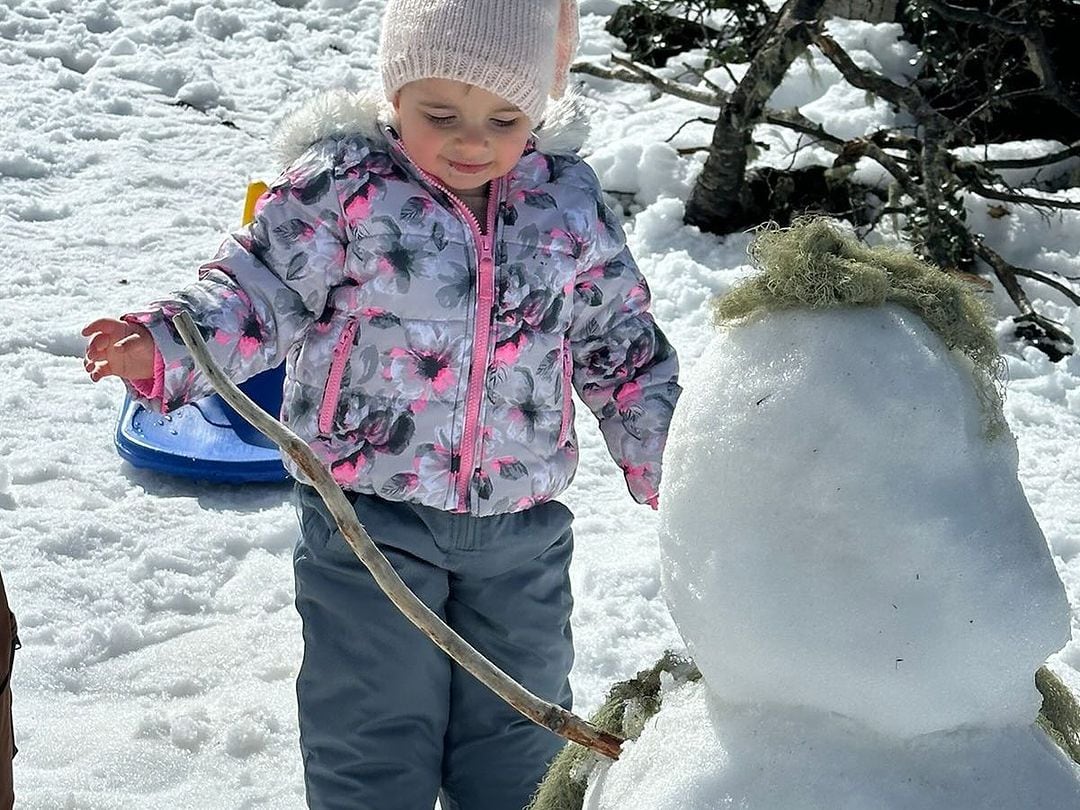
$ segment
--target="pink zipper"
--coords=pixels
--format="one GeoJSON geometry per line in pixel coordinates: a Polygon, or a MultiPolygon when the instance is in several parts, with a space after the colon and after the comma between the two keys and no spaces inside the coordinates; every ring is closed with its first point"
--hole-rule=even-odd
{"type": "Polygon", "coordinates": [[[470,228],[477,248],[477,300],[472,357],[466,396],[466,413],[457,471],[452,474],[457,492],[457,507],[460,512],[468,511],[468,491],[475,461],[479,457],[482,433],[479,429],[479,415],[485,383],[494,297],[494,265],[493,252],[496,217],[502,190],[501,178],[494,179],[488,201],[486,234],[482,231],[479,221],[470,209],[435,177],[418,166],[408,153],[400,139],[395,135],[393,140],[400,151],[429,183],[447,196],[458,214],[470,228]]]}
{"type": "Polygon", "coordinates": [[[494,211],[497,206],[496,189],[493,189],[489,202],[487,236],[474,233],[479,239],[479,258],[477,284],[477,301],[473,350],[466,400],[466,419],[464,427],[458,476],[458,505],[460,512],[468,509],[468,489],[474,464],[480,456],[482,433],[479,429],[479,415],[485,383],[490,336],[491,317],[494,300],[494,281],[493,240],[491,236],[494,225],[494,211]]]}
{"type": "Polygon", "coordinates": [[[322,403],[320,408],[318,426],[320,434],[327,435],[331,432],[335,413],[339,400],[342,381],[345,367],[351,353],[352,343],[359,323],[357,319],[349,319],[334,349],[331,366],[322,403]]]}
{"type": "Polygon", "coordinates": [[[568,441],[571,428],[572,410],[572,357],[569,344],[565,341],[562,347],[562,375],[563,389],[562,422],[558,442],[560,448],[568,441]]]}

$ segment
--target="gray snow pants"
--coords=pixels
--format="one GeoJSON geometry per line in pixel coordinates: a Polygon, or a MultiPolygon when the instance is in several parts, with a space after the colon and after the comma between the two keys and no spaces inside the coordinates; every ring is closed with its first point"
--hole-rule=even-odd
{"type": "MultiPolygon", "coordinates": [[[[396,610],[349,548],[314,488],[298,484],[293,494],[302,530],[294,556],[297,608],[303,621],[304,655],[297,683],[300,732],[308,805],[314,810],[431,810],[437,795],[444,810],[522,810],[563,740],[519,715],[450,659],[396,610]]],[[[569,673],[574,658],[569,619],[572,605],[568,575],[572,549],[571,512],[559,502],[548,502],[522,512],[479,518],[363,495],[350,495],[357,517],[408,586],[428,606],[489,659],[539,697],[570,708],[569,673]]]]}

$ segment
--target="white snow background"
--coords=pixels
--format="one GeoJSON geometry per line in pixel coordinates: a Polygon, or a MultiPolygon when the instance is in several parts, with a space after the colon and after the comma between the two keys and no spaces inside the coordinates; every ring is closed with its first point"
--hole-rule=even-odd
{"type": "MultiPolygon", "coordinates": [[[[83,370],[81,328],[94,317],[120,314],[188,282],[239,218],[246,182],[276,173],[267,143],[281,117],[321,89],[377,82],[375,62],[381,0],[128,0],[0,0],[0,562],[24,643],[13,677],[17,737],[16,784],[20,808],[298,808],[304,805],[292,683],[301,653],[299,621],[292,608],[291,549],[297,529],[285,486],[218,486],[168,478],[135,469],[117,458],[112,441],[123,390],[115,380],[93,386],[83,370]]],[[[682,210],[703,156],[679,157],[676,148],[706,144],[709,126],[697,123],[665,142],[685,120],[711,112],[684,100],[652,97],[648,88],[584,79],[594,129],[584,150],[607,188],[627,203],[629,241],[653,289],[656,316],[689,368],[711,338],[706,302],[746,273],[746,234],[720,239],[681,224],[682,210]]],[[[585,408],[578,408],[583,464],[564,500],[577,514],[574,566],[577,710],[586,715],[599,704],[609,684],[653,663],[666,648],[683,648],[661,597],[656,515],[633,504],[585,408]]],[[[1074,636],[1080,608],[1080,357],[1055,363],[1008,340],[1009,302],[995,292],[1010,377],[1006,413],[1019,442],[1021,482],[1045,533],[1073,607],[1074,636]]],[[[989,217],[987,201],[971,197],[969,221],[1015,263],[1080,276],[1080,214],[1045,216],[1013,206],[999,220],[989,217]]],[[[863,134],[893,120],[890,108],[841,83],[833,68],[819,57],[798,61],[774,99],[776,106],[795,106],[841,135],[863,134]]],[[[898,39],[899,27],[836,21],[829,28],[860,62],[901,78],[915,52],[898,39]]],[[[615,0],[584,0],[580,57],[601,60],[619,43],[602,30],[615,0]]],[[[1080,336],[1080,313],[1055,292],[1028,283],[1039,308],[1080,336]]],[[[797,135],[761,127],[762,161],[785,166],[797,135]]],[[[1080,639],[1050,661],[1067,683],[1080,688],[1080,639]]],[[[1016,143],[993,148],[1000,155],[1035,154],[1045,143],[1016,143]]],[[[728,74],[716,69],[709,78],[729,88],[728,74]]],[[[1080,201],[1077,190],[1055,192],[1080,201]]]]}

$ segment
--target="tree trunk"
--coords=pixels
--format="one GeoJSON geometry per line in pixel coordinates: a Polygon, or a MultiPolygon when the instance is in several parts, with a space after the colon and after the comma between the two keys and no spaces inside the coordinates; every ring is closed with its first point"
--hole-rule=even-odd
{"type": "Polygon", "coordinates": [[[686,208],[685,221],[710,232],[727,233],[737,228],[745,207],[743,196],[745,174],[752,129],[732,120],[731,111],[725,108],[721,110],[713,132],[707,160],[698,178],[686,208]]]}
{"type": "Polygon", "coordinates": [[[791,64],[807,47],[810,27],[814,24],[826,0],[790,0],[777,12],[778,19],[771,38],[754,56],[745,75],[720,111],[710,144],[710,152],[687,205],[685,221],[711,232],[725,233],[737,227],[744,207],[744,177],[754,125],[762,120],[767,102],[788,71],[791,64]]]}
{"type": "Polygon", "coordinates": [[[838,17],[846,19],[861,20],[872,23],[897,22],[900,16],[899,7],[899,0],[827,0],[824,10],[824,17],[838,17]]]}

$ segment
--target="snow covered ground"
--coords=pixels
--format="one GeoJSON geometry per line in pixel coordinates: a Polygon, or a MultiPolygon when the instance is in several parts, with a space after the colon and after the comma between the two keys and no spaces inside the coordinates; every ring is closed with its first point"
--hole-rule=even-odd
{"type": "MultiPolygon", "coordinates": [[[[19,754],[15,775],[21,808],[298,808],[303,805],[292,684],[300,655],[299,625],[292,609],[291,549],[296,529],[285,486],[229,487],[178,481],[137,470],[118,460],[111,443],[123,390],[116,381],[93,386],[82,370],[80,328],[94,317],[120,313],[187,282],[238,219],[247,180],[275,174],[267,141],[283,115],[320,89],[373,82],[380,0],[0,0],[0,464],[0,562],[24,638],[13,681],[19,754]]],[[[670,144],[664,141],[687,119],[707,112],[686,101],[650,98],[649,89],[588,79],[584,86],[596,112],[587,151],[608,189],[629,201],[631,245],[652,286],[657,317],[689,366],[711,338],[705,302],[745,273],[745,234],[720,239],[681,225],[682,208],[701,158],[680,158],[675,148],[706,143],[706,125],[689,126],[670,144]]],[[[577,515],[577,554],[574,565],[577,706],[585,714],[598,705],[609,683],[653,663],[664,649],[683,647],[661,598],[655,514],[633,505],[587,414],[581,414],[582,467],[565,500],[577,515]]],[[[1001,326],[1010,375],[1006,413],[1019,442],[1021,480],[1049,542],[1073,607],[1074,640],[1051,664],[1076,688],[1080,680],[1080,357],[1052,365],[1040,353],[1010,345],[1001,326]]],[[[1016,209],[995,220],[983,200],[971,199],[968,217],[1008,259],[1078,275],[1080,215],[1072,212],[1049,218],[1016,209]]],[[[861,133],[891,119],[887,106],[867,107],[862,93],[838,84],[835,71],[819,59],[798,62],[778,99],[846,134],[861,133]]],[[[837,22],[832,31],[862,59],[898,75],[912,55],[892,27],[837,22]]],[[[602,28],[615,0],[584,1],[581,56],[602,59],[616,43],[602,28]]],[[[1080,312],[1043,288],[1030,287],[1042,310],[1080,336],[1080,312]]],[[[762,129],[766,160],[781,164],[794,135],[762,129]]],[[[1037,145],[1015,144],[1000,150],[1020,155],[1037,145]]]]}

